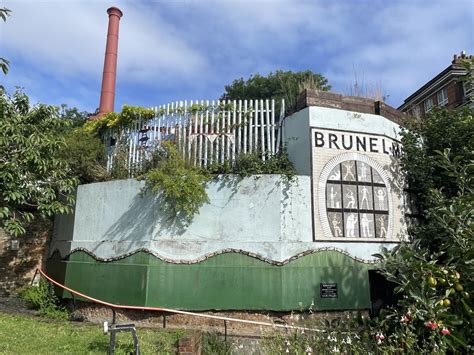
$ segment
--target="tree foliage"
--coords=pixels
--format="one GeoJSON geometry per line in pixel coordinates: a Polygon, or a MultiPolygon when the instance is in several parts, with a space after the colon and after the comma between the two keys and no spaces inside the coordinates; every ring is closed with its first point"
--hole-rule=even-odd
{"type": "Polygon", "coordinates": [[[59,112],[61,119],[64,119],[70,121],[71,125],[67,128],[78,128],[84,126],[85,124],[88,120],[90,115],[88,112],[84,111],[80,111],[75,107],[68,107],[65,103],[60,106],[59,112]]]}
{"type": "Polygon", "coordinates": [[[151,109],[142,107],[135,106],[123,105],[121,113],[115,112],[111,112],[106,114],[98,119],[87,121],[83,127],[86,132],[93,134],[102,134],[106,129],[113,128],[123,128],[130,127],[137,123],[140,120],[147,121],[155,116],[155,111],[151,109]]]}
{"type": "Polygon", "coordinates": [[[320,74],[316,74],[309,70],[297,72],[277,70],[275,73],[270,73],[266,76],[256,74],[247,79],[241,78],[233,81],[232,84],[225,86],[225,92],[220,99],[227,100],[250,99],[277,99],[275,100],[285,99],[286,107],[286,112],[293,112],[296,108],[296,103],[297,95],[304,89],[311,89],[324,91],[328,91],[331,87],[325,77],[320,74]]]}
{"type": "Polygon", "coordinates": [[[70,211],[70,205],[73,200],[73,194],[77,181],[73,175],[67,163],[58,157],[58,152],[64,148],[65,142],[60,133],[68,123],[64,120],[58,119],[58,107],[40,104],[31,108],[27,95],[18,90],[11,96],[3,90],[0,93],[0,203],[0,225],[8,232],[16,236],[23,234],[25,230],[24,225],[33,219],[35,215],[44,216],[49,216],[70,211]]]}
{"type": "Polygon", "coordinates": [[[175,145],[170,142],[163,142],[160,148],[155,151],[153,161],[150,163],[155,166],[145,173],[145,187],[144,192],[148,191],[162,196],[167,208],[187,223],[191,222],[194,216],[202,205],[209,201],[208,196],[205,189],[205,185],[208,180],[208,176],[202,172],[202,170],[193,166],[188,166],[175,145]]]}
{"type": "Polygon", "coordinates": [[[468,352],[474,350],[473,343],[474,313],[471,295],[474,288],[474,272],[473,181],[474,123],[472,110],[467,108],[454,111],[439,109],[435,110],[423,121],[414,122],[402,135],[404,154],[402,158],[402,166],[407,175],[408,187],[416,194],[419,208],[422,212],[422,219],[409,228],[410,242],[384,254],[383,274],[398,286],[396,290],[403,296],[396,309],[388,315],[387,319],[393,319],[389,331],[406,340],[410,338],[415,346],[424,351],[444,352],[448,349],[468,352]],[[396,321],[404,318],[405,322],[396,321]]]}
{"type": "Polygon", "coordinates": [[[82,184],[102,181],[109,178],[105,167],[106,155],[105,148],[101,141],[98,137],[79,128],[70,129],[63,133],[64,140],[65,144],[64,148],[58,151],[58,158],[67,164],[71,170],[71,172],[78,180],[82,184]]]}
{"type": "MultiPolygon", "coordinates": [[[[0,70],[6,75],[8,72],[9,68],[9,64],[10,64],[8,60],[0,57],[0,70]]],[[[10,10],[6,8],[0,8],[0,19],[2,19],[5,23],[6,21],[8,16],[10,16],[11,10],[10,10]]]]}

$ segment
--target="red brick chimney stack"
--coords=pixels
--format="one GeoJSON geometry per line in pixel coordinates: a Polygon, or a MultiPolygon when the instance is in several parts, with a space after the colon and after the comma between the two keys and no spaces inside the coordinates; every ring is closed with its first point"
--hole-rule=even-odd
{"type": "Polygon", "coordinates": [[[107,11],[109,18],[107,38],[103,72],[101,94],[100,98],[99,113],[91,119],[99,118],[105,114],[114,111],[115,88],[116,80],[117,61],[118,53],[119,25],[120,19],[123,15],[122,11],[116,7],[110,7],[107,11]]]}

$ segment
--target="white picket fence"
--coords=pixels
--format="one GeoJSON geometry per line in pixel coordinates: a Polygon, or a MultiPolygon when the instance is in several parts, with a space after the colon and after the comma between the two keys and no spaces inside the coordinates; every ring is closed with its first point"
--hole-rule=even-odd
{"type": "MultiPolygon", "coordinates": [[[[283,120],[283,114],[275,118],[275,100],[265,100],[201,101],[184,101],[173,103],[153,108],[156,113],[154,118],[136,122],[133,127],[121,130],[112,129],[106,132],[103,137],[108,146],[107,170],[111,172],[119,148],[128,152],[127,164],[130,177],[142,167],[145,160],[150,158],[152,150],[160,147],[162,141],[171,141],[176,143],[181,154],[189,162],[200,167],[207,166],[215,162],[221,163],[227,160],[234,161],[239,154],[257,152],[263,160],[277,153],[281,147],[282,141],[282,133],[281,124],[283,120]]],[[[285,110],[283,99],[280,108],[282,114],[285,110]]]]}

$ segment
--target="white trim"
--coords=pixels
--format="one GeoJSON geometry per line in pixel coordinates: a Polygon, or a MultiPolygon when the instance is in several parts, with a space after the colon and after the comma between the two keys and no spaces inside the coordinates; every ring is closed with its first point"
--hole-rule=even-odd
{"type": "Polygon", "coordinates": [[[425,114],[430,112],[433,109],[434,105],[433,99],[430,97],[423,102],[425,114]],[[428,104],[429,103],[431,104],[428,104]]]}
{"type": "Polygon", "coordinates": [[[437,96],[438,106],[446,106],[448,103],[448,94],[446,86],[437,92],[437,96]],[[440,101],[440,97],[441,95],[441,99],[440,101]]]}

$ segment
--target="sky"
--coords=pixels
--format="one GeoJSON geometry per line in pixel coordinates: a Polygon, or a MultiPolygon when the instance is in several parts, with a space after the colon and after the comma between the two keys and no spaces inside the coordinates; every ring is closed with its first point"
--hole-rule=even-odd
{"type": "Polygon", "coordinates": [[[93,113],[98,106],[100,93],[108,18],[105,10],[111,6],[118,6],[124,13],[120,23],[118,66],[115,108],[117,112],[123,104],[151,107],[182,100],[217,100],[233,80],[258,73],[264,75],[276,70],[311,70],[326,76],[334,92],[350,94],[352,86],[356,81],[370,93],[378,90],[388,96],[387,103],[397,108],[404,99],[450,64],[454,54],[464,51],[474,55],[474,2],[470,0],[419,1],[335,0],[160,0],[156,1],[48,0],[3,0],[0,5],[13,11],[6,22],[0,22],[0,56],[11,61],[9,75],[0,74],[0,83],[11,92],[16,87],[23,87],[33,103],[63,104],[93,113]]]}

